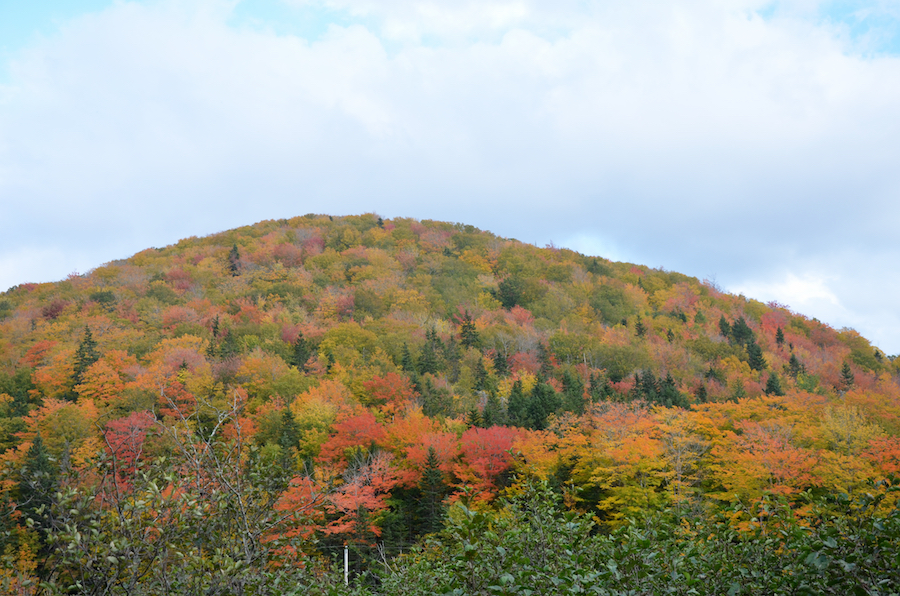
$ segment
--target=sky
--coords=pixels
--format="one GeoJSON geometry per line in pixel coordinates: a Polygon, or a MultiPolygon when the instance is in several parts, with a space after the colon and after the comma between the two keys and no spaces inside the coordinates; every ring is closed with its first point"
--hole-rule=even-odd
{"type": "Polygon", "coordinates": [[[763,302],[775,301],[836,328],[853,327],[889,355],[900,354],[900,1],[674,0],[666,1],[500,0],[0,0],[0,291],[20,283],[58,280],[142,250],[265,220],[313,213],[360,214],[464,222],[506,237],[682,272],[763,302]]]}

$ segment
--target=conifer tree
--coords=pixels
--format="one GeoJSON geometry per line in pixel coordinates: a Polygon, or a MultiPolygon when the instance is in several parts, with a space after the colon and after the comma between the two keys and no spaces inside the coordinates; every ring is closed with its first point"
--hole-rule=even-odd
{"type": "Polygon", "coordinates": [[[540,375],[545,379],[549,377],[552,374],[553,370],[552,356],[547,346],[543,342],[539,342],[537,349],[537,357],[540,364],[540,375]]]}
{"type": "Polygon", "coordinates": [[[420,503],[421,533],[426,534],[434,533],[442,528],[444,513],[442,502],[447,493],[447,489],[440,466],[440,462],[433,446],[428,449],[423,472],[418,487],[422,496],[420,503]]]}
{"type": "Polygon", "coordinates": [[[564,390],[563,408],[576,414],[580,415],[584,413],[584,384],[581,378],[567,369],[563,374],[562,382],[564,390]]]}
{"type": "Polygon", "coordinates": [[[731,336],[731,326],[725,318],[723,314],[718,322],[720,332],[723,337],[728,338],[731,336]]]}
{"type": "Polygon", "coordinates": [[[408,344],[404,343],[401,354],[401,369],[405,372],[415,374],[416,370],[415,364],[409,349],[408,344]]]}
{"type": "Polygon", "coordinates": [[[762,371],[767,367],[767,363],[763,355],[762,350],[756,342],[751,340],[747,345],[748,363],[751,369],[758,371],[762,371]]]}
{"type": "Polygon", "coordinates": [[[506,421],[502,408],[502,404],[497,396],[494,392],[489,392],[487,399],[482,415],[483,426],[487,428],[497,425],[504,425],[506,421]]]}
{"type": "Polygon", "coordinates": [[[480,342],[480,338],[473,320],[467,309],[463,315],[460,325],[460,343],[466,348],[472,347],[477,348],[480,342]]]}
{"type": "Polygon", "coordinates": [[[746,345],[755,341],[754,333],[746,322],[743,317],[739,317],[731,327],[731,337],[736,345],[746,345]]]}
{"type": "Polygon", "coordinates": [[[844,388],[848,389],[854,385],[855,381],[855,377],[849,364],[846,360],[843,364],[841,372],[841,380],[844,388]]]}
{"type": "Polygon", "coordinates": [[[312,349],[309,343],[300,331],[292,346],[291,359],[290,364],[294,366],[301,371],[305,369],[305,366],[312,353],[312,349]]]}
{"type": "Polygon", "coordinates": [[[553,387],[547,383],[539,382],[535,384],[527,401],[526,411],[527,421],[526,426],[538,430],[544,430],[547,425],[548,417],[556,412],[561,407],[562,403],[560,398],[553,387]]]}
{"type": "Polygon", "coordinates": [[[233,276],[238,276],[240,272],[240,254],[236,242],[231,249],[228,256],[228,261],[229,263],[228,268],[232,275],[233,276]]]}
{"type": "Polygon", "coordinates": [[[495,373],[502,378],[507,377],[510,373],[509,365],[507,359],[499,349],[495,351],[493,359],[495,373]]]}
{"type": "Polygon", "coordinates": [[[788,371],[791,377],[796,380],[798,376],[803,370],[804,367],[795,354],[792,353],[788,365],[788,371]]]}
{"type": "Polygon", "coordinates": [[[466,424],[468,428],[479,427],[483,426],[483,420],[481,414],[478,409],[473,407],[468,411],[466,419],[466,424]]]}
{"type": "Polygon", "coordinates": [[[667,331],[667,340],[670,344],[674,341],[675,337],[674,332],[670,329],[668,330],[667,331]]]}
{"type": "Polygon", "coordinates": [[[772,372],[769,376],[766,385],[765,389],[765,393],[768,395],[782,396],[784,393],[779,379],[776,373],[772,372]]]}
{"type": "Polygon", "coordinates": [[[638,337],[644,337],[646,333],[646,328],[643,323],[642,318],[638,315],[637,320],[635,327],[635,332],[638,337]]]}
{"type": "Polygon", "coordinates": [[[785,339],[783,331],[781,327],[778,327],[776,333],[776,344],[780,347],[784,346],[785,339]]]}
{"type": "Polygon", "coordinates": [[[513,385],[508,400],[507,413],[510,424],[521,427],[528,426],[528,413],[527,411],[528,401],[525,396],[522,384],[520,380],[516,380],[513,385]]]}
{"type": "Polygon", "coordinates": [[[89,327],[85,326],[85,331],[82,339],[76,352],[73,373],[71,381],[72,390],[68,396],[69,400],[73,401],[78,398],[75,389],[77,386],[83,383],[84,374],[90,366],[99,360],[100,355],[97,351],[97,344],[93,338],[89,327]]]}
{"type": "Polygon", "coordinates": [[[708,403],[708,392],[705,384],[701,383],[697,390],[695,394],[696,401],[699,403],[708,403]]]}
{"type": "Polygon", "coordinates": [[[38,532],[39,556],[43,559],[49,551],[46,532],[51,529],[51,509],[53,498],[59,484],[57,466],[51,457],[42,440],[41,435],[37,434],[30,448],[26,453],[17,488],[18,497],[16,509],[22,513],[21,522],[32,527],[38,532]],[[26,523],[30,518],[31,524],[26,523]]]}
{"type": "Polygon", "coordinates": [[[483,358],[479,357],[475,366],[475,390],[481,391],[486,389],[489,381],[488,372],[483,362],[483,358]]]}

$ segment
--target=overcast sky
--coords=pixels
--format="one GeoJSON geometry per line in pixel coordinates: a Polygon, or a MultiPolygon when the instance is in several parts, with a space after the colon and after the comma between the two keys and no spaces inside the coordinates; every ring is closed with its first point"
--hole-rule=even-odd
{"type": "Polygon", "coordinates": [[[268,219],[315,213],[397,216],[465,222],[507,237],[688,273],[764,301],[775,300],[839,328],[852,326],[889,354],[900,353],[900,7],[897,0],[853,2],[722,0],[649,1],[413,0],[40,0],[0,0],[0,290],[22,282],[58,280],[141,250],[268,219]]]}

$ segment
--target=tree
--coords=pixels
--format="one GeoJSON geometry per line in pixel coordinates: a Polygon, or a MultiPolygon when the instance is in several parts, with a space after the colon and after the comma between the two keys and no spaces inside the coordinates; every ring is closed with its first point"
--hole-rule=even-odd
{"type": "Polygon", "coordinates": [[[72,375],[71,384],[73,390],[69,393],[68,398],[71,402],[78,398],[74,388],[83,383],[85,373],[90,366],[99,360],[100,356],[97,350],[97,346],[96,342],[93,338],[89,327],[85,326],[85,332],[76,352],[74,367],[72,375]]]}
{"type": "Polygon", "coordinates": [[[776,344],[780,347],[784,346],[785,338],[782,328],[779,326],[777,329],[775,338],[776,340],[776,344]]]}
{"type": "Polygon", "coordinates": [[[731,326],[725,318],[723,314],[720,318],[718,325],[721,335],[726,338],[729,338],[731,334],[731,326]]]}
{"type": "Polygon", "coordinates": [[[844,361],[841,372],[841,381],[844,388],[848,389],[853,386],[855,382],[855,378],[849,363],[850,362],[844,361]]]}
{"type": "Polygon", "coordinates": [[[507,377],[510,373],[509,364],[507,358],[499,349],[495,351],[493,359],[495,372],[500,378],[507,377]]]}
{"type": "Polygon", "coordinates": [[[638,337],[644,337],[646,333],[646,328],[640,316],[638,316],[637,321],[635,327],[635,332],[638,337]]]}
{"type": "MultiPolygon", "coordinates": [[[[38,533],[38,555],[42,560],[50,553],[49,533],[52,523],[51,508],[55,501],[54,496],[59,484],[58,466],[51,457],[38,433],[25,455],[23,468],[21,470],[17,487],[17,508],[22,514],[22,521],[38,533]]],[[[45,570],[40,565],[37,573],[42,576],[45,570]]]]}
{"type": "Polygon", "coordinates": [[[524,394],[523,386],[521,380],[517,379],[513,384],[508,400],[507,411],[508,419],[510,424],[524,427],[529,425],[528,402],[524,394]]]}
{"type": "Polygon", "coordinates": [[[799,360],[796,355],[792,353],[789,362],[787,366],[788,372],[792,378],[796,380],[799,374],[803,372],[804,368],[802,364],[799,360]]]}
{"type": "Polygon", "coordinates": [[[734,323],[731,328],[731,337],[736,344],[741,345],[746,345],[755,341],[754,333],[746,322],[743,317],[739,317],[734,323]]]}
{"type": "Polygon", "coordinates": [[[490,427],[496,425],[504,425],[506,421],[501,402],[494,392],[489,392],[482,415],[482,419],[484,427],[490,427]]]}
{"type": "Polygon", "coordinates": [[[429,446],[422,476],[418,485],[422,497],[419,502],[421,525],[421,533],[428,534],[435,532],[442,527],[444,514],[442,502],[447,493],[447,486],[444,480],[444,475],[440,467],[440,461],[434,446],[429,446]]]}
{"type": "Polygon", "coordinates": [[[762,371],[767,367],[767,363],[763,355],[762,350],[756,342],[751,339],[747,344],[748,362],[751,369],[758,371],[762,371]]]}
{"type": "Polygon", "coordinates": [[[304,370],[307,362],[312,354],[312,347],[300,331],[297,337],[292,346],[291,356],[289,364],[293,365],[300,370],[304,370]]]}
{"type": "Polygon", "coordinates": [[[775,372],[769,374],[766,384],[765,390],[766,394],[770,395],[783,396],[784,392],[781,386],[780,380],[775,372]]]}
{"type": "Polygon", "coordinates": [[[229,253],[228,258],[228,268],[232,275],[233,276],[238,276],[240,273],[240,254],[237,246],[235,242],[232,247],[229,253]]]}
{"type": "Polygon", "coordinates": [[[522,297],[524,290],[524,283],[518,277],[510,276],[499,282],[497,290],[492,291],[493,296],[498,300],[505,309],[509,310],[521,303],[522,297]]]}
{"type": "Polygon", "coordinates": [[[546,428],[548,419],[550,415],[555,413],[562,406],[562,401],[553,387],[547,383],[537,382],[532,390],[528,400],[526,408],[528,427],[538,430],[542,430],[546,428]]]}
{"type": "Polygon", "coordinates": [[[460,339],[460,343],[467,348],[477,348],[480,343],[480,338],[473,320],[467,309],[460,319],[460,329],[459,333],[460,339]]]}

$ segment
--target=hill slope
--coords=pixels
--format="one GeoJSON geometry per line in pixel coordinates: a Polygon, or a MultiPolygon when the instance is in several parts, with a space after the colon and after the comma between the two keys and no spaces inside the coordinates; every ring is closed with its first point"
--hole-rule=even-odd
{"type": "Polygon", "coordinates": [[[401,546],[440,526],[447,496],[488,503],[518,480],[534,476],[568,489],[567,506],[594,514],[606,528],[617,527],[629,515],[686,503],[724,506],[776,493],[799,505],[801,494],[852,492],[899,469],[900,399],[897,364],[852,330],[839,331],[781,307],[723,293],[712,285],[683,275],[504,239],[466,225],[414,220],[309,215],[258,224],[137,254],[54,284],[21,284],[0,296],[0,443],[8,469],[3,501],[20,512],[5,519],[8,539],[33,556],[50,548],[24,529],[22,514],[51,523],[34,504],[47,476],[35,472],[50,461],[65,462],[49,486],[75,486],[114,501],[138,489],[141,469],[215,469],[181,490],[210,489],[197,498],[229,524],[230,507],[214,489],[245,477],[249,460],[262,476],[250,483],[261,523],[243,530],[261,544],[273,533],[322,548],[376,537],[401,546]],[[284,511],[302,512],[309,517],[283,528],[284,511]]]}

